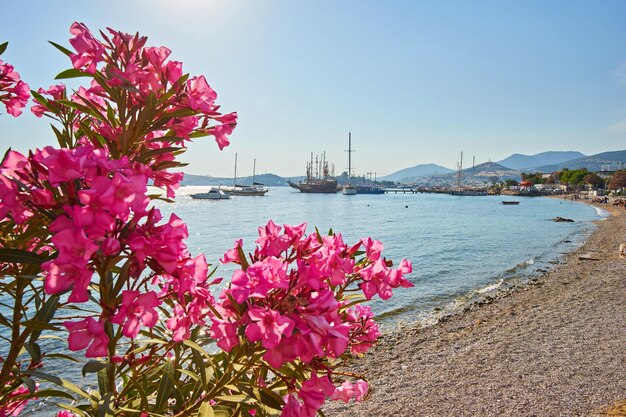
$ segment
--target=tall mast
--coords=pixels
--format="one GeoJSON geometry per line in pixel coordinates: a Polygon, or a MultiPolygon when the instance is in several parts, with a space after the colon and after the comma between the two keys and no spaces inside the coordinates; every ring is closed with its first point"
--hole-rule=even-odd
{"type": "Polygon", "coordinates": [[[463,157],[463,153],[461,150],[460,160],[459,167],[458,165],[457,180],[457,187],[459,187],[460,189],[461,183],[461,176],[463,157]]]}
{"type": "Polygon", "coordinates": [[[349,139],[348,160],[349,164],[348,169],[348,184],[350,187],[351,183],[351,173],[352,169],[351,162],[351,155],[352,151],[351,146],[351,132],[349,132],[349,139]]]}
{"type": "Polygon", "coordinates": [[[475,173],[475,156],[473,156],[472,169],[472,177],[475,173]]]}
{"type": "Polygon", "coordinates": [[[254,187],[255,177],[255,172],[256,162],[256,158],[254,158],[253,163],[253,169],[252,184],[254,187]]]}
{"type": "Polygon", "coordinates": [[[235,153],[235,160],[234,177],[234,187],[236,187],[237,170],[237,153],[235,153]]]}

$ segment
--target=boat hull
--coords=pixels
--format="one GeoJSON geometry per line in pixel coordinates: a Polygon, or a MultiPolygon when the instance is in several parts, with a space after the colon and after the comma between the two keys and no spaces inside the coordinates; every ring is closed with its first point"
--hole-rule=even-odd
{"type": "Polygon", "coordinates": [[[344,186],[342,193],[345,195],[355,195],[357,194],[357,190],[355,187],[351,186],[344,186]]]}
{"type": "Polygon", "coordinates": [[[356,189],[356,193],[359,194],[380,195],[385,194],[385,190],[380,187],[361,186],[357,186],[356,189]]]}
{"type": "Polygon", "coordinates": [[[313,182],[304,182],[296,184],[296,183],[289,182],[289,185],[293,188],[297,189],[303,193],[315,193],[330,194],[334,194],[338,192],[337,183],[335,180],[323,180],[325,181],[313,182]]]}

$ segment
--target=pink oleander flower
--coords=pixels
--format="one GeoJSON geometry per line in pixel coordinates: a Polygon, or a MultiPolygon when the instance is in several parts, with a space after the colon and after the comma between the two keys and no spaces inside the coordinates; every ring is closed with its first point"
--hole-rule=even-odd
{"type": "Polygon", "coordinates": [[[374,315],[370,306],[357,305],[348,311],[348,321],[350,324],[350,350],[352,354],[364,353],[369,350],[378,339],[380,332],[376,323],[373,319],[374,315]]]}
{"type": "MultiPolygon", "coordinates": [[[[57,85],[52,85],[48,90],[41,88],[37,89],[39,94],[51,96],[52,100],[60,100],[65,98],[65,93],[66,89],[65,85],[61,83],[57,85]]],[[[41,118],[45,113],[49,111],[46,107],[40,104],[34,99],[35,103],[30,110],[36,117],[41,118]]]]}
{"type": "Polygon", "coordinates": [[[213,321],[211,328],[211,336],[217,340],[217,346],[229,353],[231,349],[239,344],[239,337],[237,331],[239,327],[239,323],[235,322],[231,322],[215,319],[213,321]]]}
{"type": "Polygon", "coordinates": [[[258,250],[261,255],[270,256],[277,256],[289,247],[290,237],[280,233],[282,227],[276,225],[271,219],[265,227],[259,227],[259,237],[256,241],[260,248],[258,250]]]}
{"type": "Polygon", "coordinates": [[[4,104],[8,113],[15,117],[17,117],[22,114],[22,108],[24,108],[30,97],[30,89],[28,85],[21,80],[19,74],[15,71],[13,66],[0,60],[0,103],[4,104]]]}
{"type": "Polygon", "coordinates": [[[167,320],[166,325],[168,329],[172,330],[173,334],[173,338],[172,338],[175,342],[179,342],[188,339],[190,335],[190,329],[192,321],[181,306],[177,305],[174,309],[172,316],[167,320]]]}
{"type": "Polygon", "coordinates": [[[218,96],[208,84],[204,76],[190,78],[187,82],[187,86],[189,93],[189,103],[192,110],[198,110],[204,113],[209,113],[213,111],[215,107],[215,100],[218,96]]]}
{"type": "Polygon", "coordinates": [[[84,177],[84,163],[83,159],[75,157],[76,151],[68,149],[56,149],[52,146],[48,146],[43,149],[36,151],[33,159],[44,166],[48,167],[48,180],[51,185],[55,187],[64,182],[72,181],[84,177]]]}
{"type": "Polygon", "coordinates": [[[71,288],[72,292],[68,298],[69,302],[81,303],[88,301],[89,297],[88,289],[93,272],[85,261],[74,261],[67,263],[59,263],[55,260],[46,262],[40,266],[45,275],[44,280],[44,285],[45,289],[48,294],[56,294],[67,290],[71,288]]]}
{"type": "Polygon", "coordinates": [[[87,348],[85,355],[87,357],[100,357],[107,356],[108,352],[108,348],[109,338],[104,330],[103,324],[89,317],[81,321],[67,321],[63,323],[70,333],[68,340],[69,350],[76,351],[87,348]]]}
{"type": "Polygon", "coordinates": [[[109,212],[123,221],[127,220],[131,210],[135,213],[139,214],[143,214],[148,206],[149,200],[147,193],[147,178],[143,175],[134,175],[129,177],[117,172],[110,179],[104,176],[96,177],[92,183],[90,188],[79,192],[79,198],[81,203],[94,209],[103,209],[109,212]]]}
{"type": "Polygon", "coordinates": [[[21,386],[15,389],[8,394],[6,401],[4,405],[0,405],[0,417],[18,417],[30,399],[16,399],[15,397],[25,394],[29,394],[29,389],[25,385],[21,385],[21,386]]]}
{"type": "Polygon", "coordinates": [[[368,383],[363,380],[358,380],[355,385],[348,381],[343,382],[341,386],[336,388],[330,397],[331,400],[340,400],[347,404],[352,398],[356,401],[362,401],[365,397],[369,390],[368,383]]]}
{"type": "Polygon", "coordinates": [[[61,410],[63,411],[59,411],[56,415],[56,417],[75,417],[77,416],[73,413],[67,410],[61,410]]]}
{"type": "Polygon", "coordinates": [[[322,377],[318,377],[317,373],[313,371],[310,378],[302,383],[302,387],[297,394],[303,402],[301,404],[293,393],[284,397],[285,404],[280,417],[314,417],[325,401],[326,398],[333,394],[335,388],[332,384],[328,375],[322,377]]]}
{"type": "Polygon", "coordinates": [[[83,69],[87,72],[94,74],[97,68],[97,64],[102,60],[105,50],[103,44],[95,38],[91,32],[84,24],[75,22],[70,29],[70,33],[75,36],[70,41],[70,43],[78,53],[69,55],[75,69],[83,69]]]}
{"type": "Polygon", "coordinates": [[[141,325],[151,328],[158,322],[158,314],[155,308],[161,304],[161,302],[154,291],[150,291],[141,295],[138,291],[133,291],[125,290],[122,294],[122,301],[119,310],[111,319],[112,323],[123,325],[122,332],[126,337],[135,338],[139,332],[141,325]]]}
{"type": "Polygon", "coordinates": [[[281,315],[277,312],[272,310],[266,310],[256,307],[251,309],[247,313],[251,322],[246,328],[245,332],[246,336],[250,341],[255,342],[261,340],[263,347],[268,348],[276,347],[280,342],[283,335],[287,337],[291,335],[294,327],[294,322],[290,319],[281,315]]]}
{"type": "Polygon", "coordinates": [[[241,262],[239,254],[239,249],[242,247],[243,243],[242,239],[239,239],[235,241],[235,247],[231,249],[228,250],[220,261],[222,264],[233,263],[239,263],[241,262]]]}

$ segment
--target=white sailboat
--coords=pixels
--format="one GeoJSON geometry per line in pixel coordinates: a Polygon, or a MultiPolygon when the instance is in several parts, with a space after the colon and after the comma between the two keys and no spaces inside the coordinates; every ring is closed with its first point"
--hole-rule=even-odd
{"type": "Polygon", "coordinates": [[[348,152],[348,184],[344,186],[342,191],[344,195],[356,195],[357,193],[357,189],[351,183],[351,175],[352,171],[351,160],[351,155],[353,151],[351,148],[351,132],[349,132],[349,148],[347,152],[348,152]]]}
{"type": "Polygon", "coordinates": [[[256,159],[254,159],[252,186],[242,185],[237,185],[236,181],[237,175],[237,153],[235,153],[235,167],[233,187],[229,190],[229,194],[237,196],[263,196],[269,191],[263,184],[259,184],[254,182],[255,177],[256,159]]]}

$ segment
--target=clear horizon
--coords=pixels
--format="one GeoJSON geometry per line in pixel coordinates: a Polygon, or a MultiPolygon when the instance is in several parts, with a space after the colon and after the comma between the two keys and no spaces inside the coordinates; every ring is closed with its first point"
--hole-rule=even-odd
{"type": "MultiPolygon", "coordinates": [[[[183,171],[193,174],[227,177],[232,175],[235,151],[238,155],[238,175],[251,175],[253,158],[257,158],[257,174],[271,172],[283,176],[301,176],[310,154],[324,151],[339,173],[347,167],[347,136],[352,131],[355,173],[377,172],[379,177],[417,164],[435,163],[452,169],[461,151],[478,163],[501,160],[514,153],[531,155],[545,151],[571,150],[589,154],[626,149],[626,2],[616,1],[571,3],[566,1],[508,4],[492,1],[473,3],[454,1],[444,3],[401,1],[390,4],[365,1],[294,3],[285,0],[247,1],[149,1],[93,3],[70,1],[59,4],[33,0],[20,3],[20,9],[29,11],[28,19],[7,19],[0,40],[10,44],[2,59],[12,64],[33,89],[54,84],[54,77],[71,63],[47,43],[48,39],[67,46],[71,22],[79,20],[95,31],[109,27],[148,36],[150,45],[170,47],[173,59],[182,61],[186,72],[205,76],[216,92],[223,111],[239,111],[239,124],[231,137],[231,146],[220,152],[212,139],[197,139],[182,159],[191,164],[183,171]]],[[[22,151],[55,143],[48,121],[26,114],[17,120],[1,111],[0,134],[5,146],[22,151]]]]}

